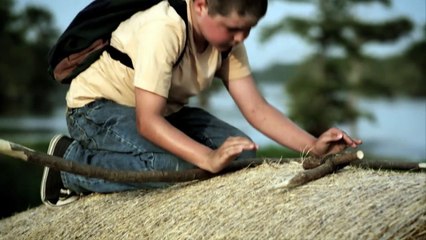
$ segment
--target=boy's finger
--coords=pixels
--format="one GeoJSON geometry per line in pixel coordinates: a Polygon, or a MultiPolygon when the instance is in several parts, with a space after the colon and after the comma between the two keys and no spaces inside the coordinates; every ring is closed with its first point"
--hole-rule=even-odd
{"type": "Polygon", "coordinates": [[[238,155],[244,150],[243,147],[236,145],[228,147],[225,151],[225,157],[228,158],[232,158],[232,159],[236,157],[238,155]]]}
{"type": "Polygon", "coordinates": [[[362,141],[358,139],[354,139],[349,136],[345,134],[344,137],[344,139],[347,145],[348,145],[355,148],[356,147],[361,144],[362,144],[362,141]]]}
{"type": "Polygon", "coordinates": [[[257,145],[253,143],[249,144],[235,144],[227,147],[225,152],[226,152],[227,157],[235,156],[241,153],[242,151],[247,150],[255,150],[257,149],[257,145]]]}
{"type": "Polygon", "coordinates": [[[241,146],[245,149],[243,150],[248,150],[257,149],[258,147],[259,146],[250,140],[246,138],[241,138],[239,139],[233,139],[225,142],[223,145],[225,147],[241,146]]]}
{"type": "Polygon", "coordinates": [[[334,128],[329,130],[320,136],[320,138],[321,142],[326,143],[336,142],[337,141],[342,140],[344,134],[343,133],[343,132],[338,129],[334,129],[334,128]]]}

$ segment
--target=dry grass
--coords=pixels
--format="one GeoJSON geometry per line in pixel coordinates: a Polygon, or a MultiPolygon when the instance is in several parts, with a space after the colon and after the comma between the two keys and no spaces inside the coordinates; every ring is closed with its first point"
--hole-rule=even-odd
{"type": "Polygon", "coordinates": [[[289,191],[278,186],[303,168],[297,163],[278,165],[264,164],[258,167],[199,182],[192,182],[161,190],[127,192],[102,195],[98,194],[91,195],[67,206],[56,209],[41,206],[0,221],[0,239],[426,239],[426,174],[367,170],[348,167],[342,171],[289,191]]]}

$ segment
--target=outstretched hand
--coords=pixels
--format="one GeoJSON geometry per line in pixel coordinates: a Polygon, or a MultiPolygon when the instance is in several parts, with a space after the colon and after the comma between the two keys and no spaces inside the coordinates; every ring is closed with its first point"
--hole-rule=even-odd
{"type": "Polygon", "coordinates": [[[258,146],[250,140],[246,138],[242,137],[228,137],[225,141],[218,149],[214,150],[209,154],[208,159],[208,165],[205,169],[213,173],[216,173],[220,171],[224,168],[239,155],[245,150],[257,150],[258,146]]]}
{"type": "Polygon", "coordinates": [[[356,148],[358,145],[362,144],[362,141],[357,139],[353,139],[343,131],[337,128],[331,128],[325,132],[318,138],[313,147],[311,151],[314,155],[321,156],[338,153],[344,150],[348,147],[356,148]]]}

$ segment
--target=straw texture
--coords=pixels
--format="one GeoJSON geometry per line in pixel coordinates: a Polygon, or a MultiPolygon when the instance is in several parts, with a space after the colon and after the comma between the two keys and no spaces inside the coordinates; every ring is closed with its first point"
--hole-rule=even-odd
{"type": "Polygon", "coordinates": [[[61,208],[36,207],[0,221],[0,239],[239,239],[426,239],[426,173],[377,171],[348,167],[336,173],[302,186],[289,190],[282,187],[284,182],[303,169],[300,164],[295,162],[284,164],[267,164],[203,181],[180,184],[163,190],[146,190],[109,194],[93,194],[61,208]]]}

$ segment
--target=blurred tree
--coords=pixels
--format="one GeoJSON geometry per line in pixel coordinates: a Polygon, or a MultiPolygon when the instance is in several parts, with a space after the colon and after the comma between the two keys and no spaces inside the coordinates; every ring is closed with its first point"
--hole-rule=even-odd
{"type": "Polygon", "coordinates": [[[360,117],[366,115],[355,107],[356,97],[363,84],[370,84],[363,79],[364,62],[365,56],[362,51],[363,45],[371,41],[382,42],[394,41],[412,30],[412,22],[405,18],[396,18],[381,22],[364,22],[352,13],[352,8],[358,4],[373,3],[379,3],[390,7],[390,0],[283,0],[291,2],[315,4],[318,16],[312,19],[306,19],[291,16],[285,17],[279,22],[263,29],[261,41],[265,41],[282,32],[293,32],[317,47],[316,53],[308,59],[300,67],[298,72],[289,82],[287,86],[292,100],[290,107],[290,116],[298,122],[309,132],[317,136],[329,127],[338,123],[354,123],[360,117]],[[345,55],[344,62],[338,61],[336,55],[345,55]]]}
{"type": "Polygon", "coordinates": [[[253,72],[253,76],[257,79],[262,79],[262,82],[278,82],[282,83],[287,81],[292,77],[293,77],[295,73],[295,69],[297,68],[297,64],[286,64],[274,63],[276,64],[272,64],[266,68],[261,70],[254,70],[253,72]]]}
{"type": "Polygon", "coordinates": [[[8,78],[12,72],[10,68],[8,63],[9,57],[13,51],[12,47],[14,42],[18,43],[23,41],[22,40],[19,35],[10,29],[10,26],[16,18],[16,16],[12,14],[11,10],[13,6],[12,0],[1,0],[0,9],[0,45],[4,46],[3,53],[0,58],[0,85],[2,86],[0,92],[0,102],[3,104],[0,104],[0,113],[4,112],[6,107],[7,100],[11,98],[14,94],[13,89],[8,78]]]}
{"type": "Polygon", "coordinates": [[[412,45],[407,50],[404,54],[404,57],[408,59],[411,64],[416,68],[419,74],[418,78],[410,85],[414,87],[410,90],[413,90],[406,93],[410,95],[417,96],[426,97],[426,23],[423,26],[423,38],[412,45]]]}
{"type": "Polygon", "coordinates": [[[53,26],[53,19],[52,14],[43,8],[32,6],[28,6],[20,12],[14,12],[14,0],[3,0],[0,9],[1,16],[0,31],[0,43],[3,49],[0,61],[0,79],[2,88],[0,88],[0,100],[2,103],[0,107],[0,114],[19,114],[26,113],[41,114],[39,113],[47,114],[52,108],[54,102],[50,95],[58,86],[55,82],[48,80],[47,69],[47,54],[54,41],[58,35],[58,31],[53,26]]]}

